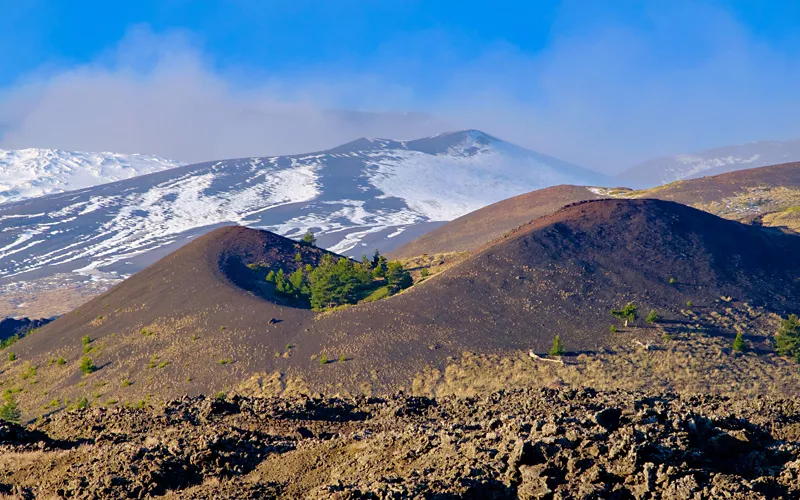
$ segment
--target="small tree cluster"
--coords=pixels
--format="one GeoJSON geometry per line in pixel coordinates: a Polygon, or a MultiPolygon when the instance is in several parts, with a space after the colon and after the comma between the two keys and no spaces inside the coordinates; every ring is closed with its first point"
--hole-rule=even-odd
{"type": "Polygon", "coordinates": [[[793,357],[796,361],[800,362],[800,320],[796,314],[790,314],[787,319],[782,320],[774,339],[776,348],[780,355],[793,357]]]}

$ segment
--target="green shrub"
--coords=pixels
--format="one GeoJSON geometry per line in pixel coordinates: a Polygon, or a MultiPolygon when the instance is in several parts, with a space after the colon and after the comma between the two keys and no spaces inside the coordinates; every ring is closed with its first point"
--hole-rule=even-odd
{"type": "Polygon", "coordinates": [[[90,357],[86,356],[81,359],[79,367],[82,373],[86,374],[90,374],[97,370],[97,368],[94,364],[93,361],[90,357]]]}
{"type": "Polygon", "coordinates": [[[227,395],[228,394],[224,391],[219,391],[215,394],[214,399],[216,399],[218,401],[223,401],[226,399],[227,395]]]}
{"type": "Polygon", "coordinates": [[[561,356],[565,355],[565,350],[562,342],[560,338],[560,335],[556,335],[553,340],[553,343],[549,352],[549,356],[561,356]]]}
{"type": "Polygon", "coordinates": [[[294,258],[295,262],[299,263],[303,261],[302,254],[299,252],[297,252],[294,258]]]}
{"type": "Polygon", "coordinates": [[[671,277],[670,279],[669,277],[669,283],[671,284],[675,284],[676,282],[675,278],[671,277]]]}
{"type": "Polygon", "coordinates": [[[56,364],[59,366],[62,366],[66,364],[66,360],[64,357],[60,357],[56,360],[56,364]]]}
{"type": "Polygon", "coordinates": [[[747,350],[747,342],[745,341],[741,332],[738,332],[734,340],[732,345],[732,349],[737,352],[743,352],[747,350]]]}
{"type": "Polygon", "coordinates": [[[91,340],[89,336],[88,335],[84,335],[81,340],[83,346],[88,346],[91,342],[91,340]]]}
{"type": "Polygon", "coordinates": [[[687,308],[691,308],[693,304],[692,303],[690,300],[686,302],[686,306],[687,308]]]}
{"type": "Polygon", "coordinates": [[[610,328],[610,332],[612,333],[616,333],[617,331],[616,327],[613,325],[611,325],[610,328]]]}
{"type": "Polygon", "coordinates": [[[347,357],[345,355],[341,355],[339,359],[340,362],[344,362],[347,361],[347,357]]]}
{"type": "Polygon", "coordinates": [[[430,274],[430,272],[428,268],[423,268],[421,271],[421,277],[423,278],[427,278],[430,274]]]}
{"type": "Polygon", "coordinates": [[[324,365],[328,363],[328,357],[324,354],[319,357],[319,363],[320,365],[324,365]]]}
{"type": "Polygon", "coordinates": [[[800,321],[796,314],[791,314],[787,319],[782,320],[774,339],[776,348],[780,355],[793,357],[796,361],[800,362],[800,321]]]}
{"type": "Polygon", "coordinates": [[[13,352],[9,352],[8,355],[8,361],[12,362],[16,360],[17,358],[15,353],[13,352]]]}
{"type": "Polygon", "coordinates": [[[129,387],[133,382],[128,379],[123,379],[121,383],[121,386],[124,388],[129,387]]]}
{"type": "Polygon", "coordinates": [[[51,400],[49,404],[49,407],[58,407],[60,404],[60,402],[58,398],[51,400]]]}
{"type": "Polygon", "coordinates": [[[647,323],[654,324],[658,322],[660,318],[657,313],[653,310],[651,310],[647,316],[645,320],[647,323]]]}

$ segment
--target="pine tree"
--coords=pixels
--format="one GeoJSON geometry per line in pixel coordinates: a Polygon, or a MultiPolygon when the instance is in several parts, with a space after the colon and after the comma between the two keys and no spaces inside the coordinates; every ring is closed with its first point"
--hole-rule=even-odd
{"type": "Polygon", "coordinates": [[[747,348],[747,342],[745,341],[741,332],[738,332],[734,340],[732,345],[732,349],[737,352],[744,352],[747,348]]]}
{"type": "Polygon", "coordinates": [[[312,231],[308,230],[303,236],[301,239],[301,244],[305,245],[306,246],[316,246],[316,238],[312,231]]]}
{"type": "Polygon", "coordinates": [[[611,310],[611,314],[615,317],[621,320],[624,320],[625,327],[628,327],[629,322],[633,322],[637,319],[638,310],[637,306],[632,302],[630,302],[621,309],[616,310],[614,309],[611,310]]]}
{"type": "Polygon", "coordinates": [[[372,273],[375,278],[382,278],[386,277],[386,274],[388,270],[388,262],[386,258],[382,256],[378,255],[377,261],[373,261],[375,262],[374,268],[372,273]]]}
{"type": "Polygon", "coordinates": [[[294,258],[295,262],[299,263],[303,261],[302,254],[299,252],[297,252],[294,258]]]}
{"type": "Polygon", "coordinates": [[[293,288],[291,283],[287,279],[283,269],[279,269],[278,273],[275,274],[275,281],[276,291],[279,293],[290,295],[293,293],[293,288]]]}
{"type": "Polygon", "coordinates": [[[269,282],[274,282],[275,280],[275,272],[272,270],[270,270],[266,277],[266,281],[269,282]]]}
{"type": "Polygon", "coordinates": [[[375,249],[372,260],[371,264],[373,264],[371,266],[374,270],[379,265],[381,258],[381,257],[380,253],[378,249],[375,249]]]}
{"type": "Polygon", "coordinates": [[[552,346],[549,352],[549,356],[565,356],[565,350],[562,342],[559,335],[555,335],[552,346]]]}
{"type": "Polygon", "coordinates": [[[409,273],[405,270],[400,262],[393,261],[387,264],[386,279],[391,293],[396,293],[410,286],[414,283],[409,273]]]}
{"type": "Polygon", "coordinates": [[[791,314],[788,318],[782,321],[774,340],[777,351],[781,355],[794,357],[796,361],[800,362],[800,320],[797,315],[791,314]]]}
{"type": "Polygon", "coordinates": [[[0,408],[0,420],[16,423],[20,422],[21,415],[16,401],[13,395],[9,390],[4,395],[5,402],[0,408]]]}
{"type": "Polygon", "coordinates": [[[309,295],[310,293],[308,286],[306,277],[302,270],[298,270],[291,274],[289,278],[289,282],[291,285],[295,295],[298,298],[309,295]]]}

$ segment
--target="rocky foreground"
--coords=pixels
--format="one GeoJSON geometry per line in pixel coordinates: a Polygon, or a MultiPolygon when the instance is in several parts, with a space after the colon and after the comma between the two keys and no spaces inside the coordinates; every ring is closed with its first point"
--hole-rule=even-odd
{"type": "Polygon", "coordinates": [[[26,498],[137,498],[164,495],[168,498],[618,498],[623,499],[800,498],[800,399],[753,398],[748,401],[708,396],[651,395],[632,392],[603,393],[591,390],[531,389],[471,398],[430,399],[398,395],[387,399],[367,398],[185,398],[158,408],[94,408],[54,414],[26,427],[0,423],[0,492],[26,498]]]}

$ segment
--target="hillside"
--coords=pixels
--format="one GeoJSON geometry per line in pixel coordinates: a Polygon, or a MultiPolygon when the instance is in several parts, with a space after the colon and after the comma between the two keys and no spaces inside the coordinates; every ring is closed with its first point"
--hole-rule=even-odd
{"type": "Polygon", "coordinates": [[[680,180],[690,179],[765,166],[800,161],[800,139],[791,141],[765,141],[721,147],[692,153],[675,155],[654,159],[635,166],[617,175],[618,182],[628,186],[647,188],[680,180]]]}
{"type": "Polygon", "coordinates": [[[0,150],[0,204],[13,202],[60,192],[77,190],[179,167],[182,163],[158,157],[138,154],[94,153],[31,148],[19,150],[0,150]]]}
{"type": "MultiPolygon", "coordinates": [[[[759,349],[771,350],[764,333],[775,327],[770,312],[786,315],[800,304],[800,237],[739,224],[676,203],[653,200],[600,200],[575,204],[530,223],[473,256],[393,297],[332,312],[317,313],[238,286],[247,282],[248,263],[279,262],[288,267],[300,247],[294,242],[267,232],[229,226],[207,234],[9,348],[17,358],[4,364],[2,385],[31,391],[25,399],[26,411],[35,412],[54,397],[60,398],[54,408],[93,392],[98,402],[131,402],[232,388],[250,377],[250,389],[265,392],[326,391],[384,392],[408,386],[417,375],[443,369],[465,352],[512,357],[529,349],[545,353],[558,333],[571,353],[593,352],[633,342],[658,342],[664,332],[677,336],[696,329],[730,335],[733,328],[717,316],[730,317],[737,309],[765,311],[743,316],[759,349]],[[664,320],[657,329],[638,323],[636,328],[625,328],[608,313],[630,301],[637,302],[642,316],[652,309],[664,320]],[[99,370],[85,378],[77,366],[87,351],[99,370]],[[684,311],[689,301],[706,319],[684,311]],[[621,331],[609,332],[612,323],[621,331]]],[[[303,260],[312,263],[322,251],[306,248],[303,260]]]]}
{"type": "Polygon", "coordinates": [[[755,220],[764,225],[795,227],[793,207],[800,206],[800,163],[786,164],[738,171],[720,175],[680,181],[650,189],[634,191],[629,189],[570,186],[560,186],[534,191],[490,205],[437,228],[391,252],[395,258],[408,258],[424,254],[472,251],[529,221],[550,213],[563,206],[574,202],[602,198],[623,198],[627,199],[650,198],[674,201],[723,217],[750,223],[755,220]]]}
{"type": "Polygon", "coordinates": [[[599,184],[606,178],[590,171],[519,147],[471,129],[412,141],[363,139],[323,152],[295,156],[234,159],[191,165],[77,191],[0,205],[0,285],[10,292],[24,287],[28,294],[17,301],[31,303],[40,295],[58,289],[99,280],[114,283],[152,263],[201,234],[223,225],[242,224],[297,238],[310,228],[317,234],[320,246],[358,257],[377,248],[386,251],[440,224],[486,205],[530,190],[562,183],[599,184]]]}
{"type": "Polygon", "coordinates": [[[425,254],[437,254],[454,252],[471,251],[534,219],[551,213],[566,205],[580,201],[602,198],[597,194],[584,186],[560,185],[523,194],[498,202],[460,217],[421,236],[390,252],[391,257],[402,259],[414,257],[425,254]]]}

